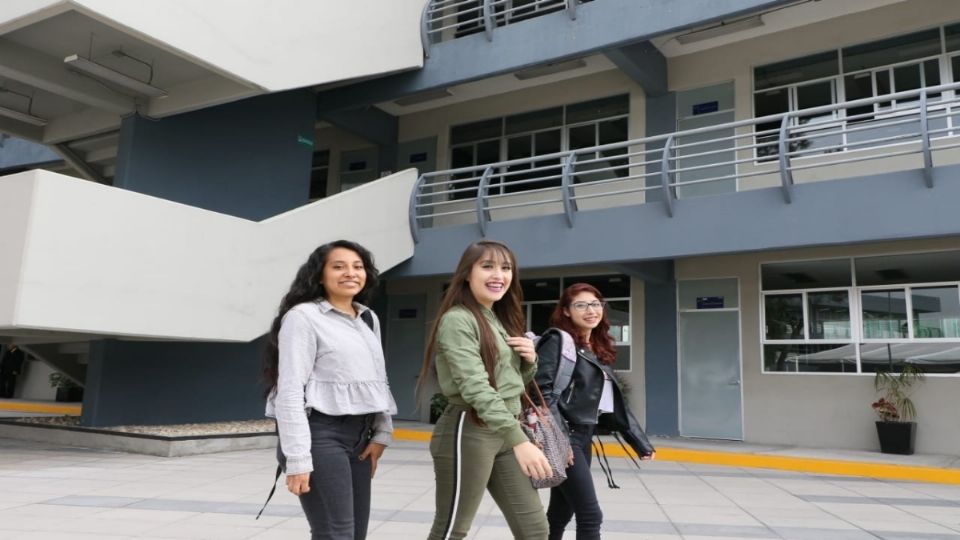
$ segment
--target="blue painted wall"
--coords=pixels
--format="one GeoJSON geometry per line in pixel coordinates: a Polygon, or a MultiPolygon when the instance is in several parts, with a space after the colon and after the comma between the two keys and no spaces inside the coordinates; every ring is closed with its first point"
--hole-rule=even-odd
{"type": "MultiPolygon", "coordinates": [[[[298,91],[265,96],[155,121],[135,116],[123,119],[115,186],[198,207],[255,220],[264,219],[307,203],[315,117],[315,98],[310,91],[298,91]]],[[[163,424],[262,418],[263,402],[258,382],[262,347],[261,340],[245,344],[147,342],[106,341],[95,344],[88,368],[82,424],[96,426],[123,424],[163,424]]]]}
{"type": "Polygon", "coordinates": [[[649,434],[672,436],[679,434],[678,401],[676,290],[676,281],[662,282],[646,281],[644,309],[645,315],[645,333],[646,429],[649,434]]]}
{"type": "Polygon", "coordinates": [[[134,116],[123,119],[114,186],[219,212],[255,220],[261,220],[306,203],[308,199],[310,167],[313,147],[316,100],[310,91],[296,91],[269,95],[157,120],[134,116]]]}
{"type": "Polygon", "coordinates": [[[102,426],[126,424],[164,424],[240,420],[263,417],[262,389],[258,382],[263,344],[262,339],[249,344],[128,342],[108,340],[93,343],[91,347],[81,421],[84,426],[102,426]]]}

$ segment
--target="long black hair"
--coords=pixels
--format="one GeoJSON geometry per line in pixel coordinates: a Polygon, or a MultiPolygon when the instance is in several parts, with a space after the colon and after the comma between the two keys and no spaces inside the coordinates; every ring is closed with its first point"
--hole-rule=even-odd
{"type": "Polygon", "coordinates": [[[356,253],[362,261],[366,275],[365,285],[353,299],[366,306],[379,283],[379,272],[375,266],[372,254],[360,244],[346,240],[337,240],[320,246],[312,252],[305,263],[299,268],[290,288],[281,301],[278,312],[272,323],[265,348],[261,376],[266,389],[264,396],[268,396],[276,386],[278,375],[279,354],[278,337],[284,315],[297,304],[325,299],[326,293],[323,284],[323,271],[329,255],[333,249],[344,248],[356,253]]]}

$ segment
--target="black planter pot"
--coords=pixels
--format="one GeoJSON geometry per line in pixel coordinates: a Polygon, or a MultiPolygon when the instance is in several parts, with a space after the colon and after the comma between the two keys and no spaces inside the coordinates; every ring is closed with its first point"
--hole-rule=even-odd
{"type": "Polygon", "coordinates": [[[883,453],[912,455],[914,452],[916,433],[916,422],[891,422],[877,421],[876,426],[882,454],[883,453]]]}
{"type": "Polygon", "coordinates": [[[83,388],[77,387],[65,388],[57,387],[55,400],[58,402],[78,402],[83,400],[83,388]]]}

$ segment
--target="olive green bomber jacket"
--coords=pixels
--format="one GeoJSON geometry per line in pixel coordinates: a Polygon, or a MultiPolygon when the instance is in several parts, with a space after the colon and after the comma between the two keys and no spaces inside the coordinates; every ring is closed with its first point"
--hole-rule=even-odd
{"type": "Polygon", "coordinates": [[[436,370],[441,391],[452,403],[470,406],[476,411],[479,418],[511,447],[529,441],[520,427],[517,417],[521,410],[520,397],[526,384],[536,375],[537,363],[525,362],[506,342],[507,333],[493,312],[483,307],[483,313],[497,337],[499,360],[495,371],[496,389],[491,386],[480,354],[479,325],[470,311],[457,305],[443,315],[438,328],[436,339],[436,370]]]}

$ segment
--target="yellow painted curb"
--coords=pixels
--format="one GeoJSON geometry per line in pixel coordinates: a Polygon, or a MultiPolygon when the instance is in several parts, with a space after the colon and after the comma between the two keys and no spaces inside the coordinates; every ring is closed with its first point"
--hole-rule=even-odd
{"type": "MultiPolygon", "coordinates": [[[[960,484],[960,469],[948,469],[918,466],[794,457],[683,449],[660,446],[657,450],[656,460],[740,467],[761,468],[810,473],[866,477],[882,479],[950,484],[960,484]]],[[[429,441],[432,432],[406,429],[396,429],[393,436],[398,440],[419,441],[429,441]]],[[[603,449],[608,457],[627,457],[627,453],[620,445],[604,443],[603,449]]]]}
{"type": "Polygon", "coordinates": [[[82,406],[78,405],[64,405],[29,402],[4,402],[0,404],[0,410],[35,413],[54,414],[59,414],[77,416],[81,415],[82,406]]]}
{"type": "Polygon", "coordinates": [[[432,432],[428,431],[413,430],[407,429],[395,429],[393,435],[394,438],[400,440],[424,442],[429,442],[432,436],[432,432]]]}

